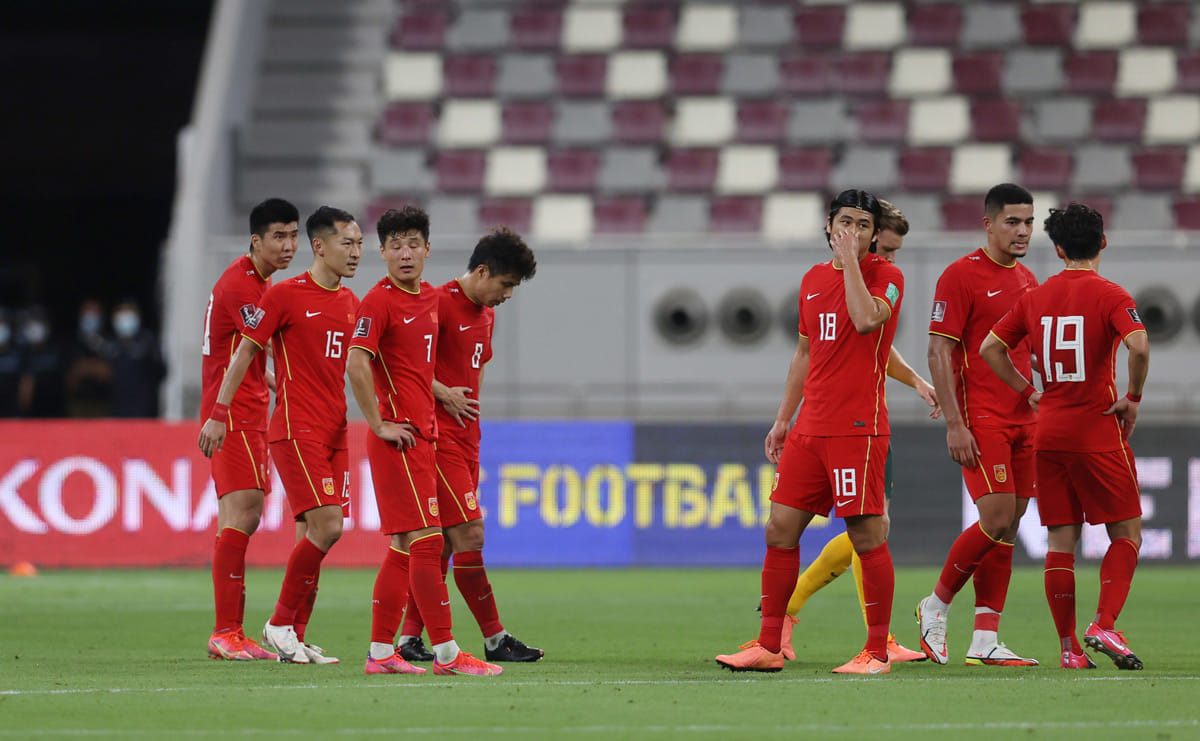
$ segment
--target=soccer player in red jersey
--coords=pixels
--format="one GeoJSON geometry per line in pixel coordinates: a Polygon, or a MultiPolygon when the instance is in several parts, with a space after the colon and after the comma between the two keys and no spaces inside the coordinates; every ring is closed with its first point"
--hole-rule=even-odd
{"type": "MultiPolygon", "coordinates": [[[[362,233],[352,214],[324,205],[311,215],[305,224],[314,256],[312,267],[307,272],[271,287],[263,296],[254,315],[247,321],[243,336],[218,394],[215,408],[227,407],[252,364],[270,340],[274,349],[276,368],[276,403],[268,433],[271,454],[276,462],[297,527],[297,542],[289,558],[277,605],[263,632],[264,643],[274,649],[280,662],[331,664],[339,661],[303,639],[316,594],[321,562],[341,534],[343,517],[349,514],[349,471],[344,384],[347,346],[359,301],[340,281],[355,274],[362,252],[362,233]]],[[[224,415],[215,413],[202,429],[198,443],[206,456],[220,450],[226,438],[224,415]]]]}
{"type": "Polygon", "coordinates": [[[246,637],[243,632],[245,555],[250,536],[256,531],[262,515],[267,488],[267,431],[270,377],[263,354],[246,371],[246,379],[225,409],[215,406],[217,394],[247,323],[256,316],[258,302],[268,287],[271,274],[288,266],[297,249],[299,213],[294,204],[272,197],[255,206],[250,213],[250,252],[235,259],[213,286],[205,316],[202,346],[202,381],[201,418],[221,417],[234,443],[223,447],[212,456],[212,477],[218,500],[218,523],[212,570],[216,621],[207,647],[211,658],[233,660],[273,659],[277,656],[246,637]]]}
{"type": "Polygon", "coordinates": [[[882,207],[874,196],[862,190],[845,190],[831,201],[826,230],[834,259],[811,268],[802,279],[799,303],[799,338],[776,419],[764,442],[767,459],[778,464],[765,536],[767,549],[762,574],[760,636],[735,654],[716,656],[717,663],[736,671],[779,671],[782,667],[781,632],[786,606],[799,574],[799,539],[813,517],[831,511],[844,518],[852,545],[861,558],[869,635],[863,651],[833,672],[875,674],[891,672],[887,644],[895,575],[883,528],[885,461],[890,438],[884,390],[886,369],[903,293],[903,277],[898,267],[868,252],[878,233],[882,207]],[[799,406],[795,426],[790,424],[799,406]]]}
{"type": "Polygon", "coordinates": [[[1060,640],[1062,668],[1092,668],[1096,666],[1082,650],[1075,632],[1075,598],[1074,557],[1083,522],[1105,525],[1111,542],[1100,568],[1100,594],[1095,618],[1083,635],[1087,646],[1110,657],[1119,669],[1139,670],[1144,667],[1114,626],[1128,596],[1141,542],[1141,506],[1134,456],[1128,441],[1134,429],[1149,364],[1149,340],[1133,300],[1124,289],[1098,275],[1101,252],[1107,245],[1101,215],[1083,204],[1073,203],[1064,210],[1053,209],[1044,226],[1066,268],[1020,299],[983,342],[980,354],[991,368],[1011,389],[1039,410],[1035,444],[1041,521],[1048,529],[1048,550],[1045,566],[1045,592],[1060,640]],[[1010,348],[1015,347],[1028,337],[1039,356],[1044,392],[1038,393],[1026,374],[1012,364],[1010,348]],[[1128,382],[1126,395],[1119,395],[1116,382],[1116,350],[1122,342],[1128,350],[1128,382]]]}
{"type": "Polygon", "coordinates": [[[385,212],[377,224],[381,254],[387,266],[387,275],[370,290],[360,305],[350,346],[348,373],[353,394],[371,429],[367,449],[382,529],[392,543],[377,577],[373,597],[371,643],[364,673],[425,673],[407,662],[393,645],[410,589],[423,617],[433,645],[435,674],[500,675],[503,669],[460,650],[452,634],[448,594],[440,564],[444,543],[438,494],[435,449],[437,433],[433,387],[439,325],[439,295],[432,285],[420,279],[430,250],[428,214],[412,205],[385,212]]]}
{"type": "MultiPolygon", "coordinates": [[[[480,428],[478,395],[485,364],[491,360],[494,308],[511,297],[515,288],[536,273],[536,258],[520,236],[506,227],[498,227],[478,241],[468,262],[466,274],[437,288],[439,325],[434,385],[438,434],[436,455],[439,510],[446,543],[441,564],[444,575],[452,552],[454,563],[454,579],[483,634],[487,661],[539,661],[544,651],[527,646],[504,629],[483,561],[484,521],[478,501],[480,428]]],[[[398,649],[406,661],[432,660],[420,639],[423,625],[419,608],[410,593],[398,649]]]]}
{"type": "MultiPolygon", "coordinates": [[[[937,282],[929,328],[928,362],[947,426],[949,456],[961,466],[966,487],[979,513],[979,519],[960,534],[952,546],[934,591],[916,606],[922,648],[933,662],[947,664],[947,616],[952,600],[973,574],[976,597],[974,634],[964,662],[969,665],[1032,666],[1038,661],[1017,655],[998,640],[998,628],[1011,576],[1013,548],[1020,520],[1036,490],[1033,449],[1034,409],[996,377],[979,358],[978,348],[993,324],[1038,283],[1032,272],[1018,261],[1027,253],[1033,228],[1032,194],[1020,186],[1009,183],[994,186],[984,199],[987,245],[948,265],[937,282]]],[[[1013,360],[1024,373],[1030,373],[1031,355],[1028,343],[1013,346],[1013,360]]]]}

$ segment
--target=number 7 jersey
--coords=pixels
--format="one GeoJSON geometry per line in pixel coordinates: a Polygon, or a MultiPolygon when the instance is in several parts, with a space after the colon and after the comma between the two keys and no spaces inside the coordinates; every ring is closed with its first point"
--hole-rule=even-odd
{"type": "Polygon", "coordinates": [[[1035,447],[1039,450],[1087,452],[1103,452],[1123,449],[1123,435],[1116,415],[1102,415],[1121,395],[1116,389],[1116,347],[1127,335],[1145,330],[1132,298],[1123,288],[1088,269],[1068,269],[1048,279],[1043,285],[1022,296],[991,332],[1009,348],[1029,336],[1042,368],[1044,392],[1039,405],[1035,447]]]}

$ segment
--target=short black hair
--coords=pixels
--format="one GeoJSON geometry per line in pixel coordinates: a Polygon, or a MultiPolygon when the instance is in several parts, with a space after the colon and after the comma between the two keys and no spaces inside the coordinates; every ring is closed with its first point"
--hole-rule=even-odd
{"type": "Polygon", "coordinates": [[[879,231],[882,214],[882,207],[879,200],[870,192],[859,189],[848,189],[842,191],[831,201],[828,214],[829,219],[833,218],[841,208],[848,207],[866,211],[872,215],[875,233],[879,231]]]}
{"type": "Polygon", "coordinates": [[[425,241],[429,242],[430,222],[428,214],[421,208],[413,204],[409,204],[400,209],[389,209],[379,219],[377,225],[377,232],[381,244],[387,241],[388,237],[394,234],[403,234],[416,229],[425,241]]]}
{"type": "Polygon", "coordinates": [[[984,204],[986,217],[993,218],[1008,205],[1019,204],[1033,204],[1033,196],[1028,190],[1014,183],[1002,183],[991,188],[986,195],[984,204]]]}
{"type": "Polygon", "coordinates": [[[1103,218],[1100,213],[1084,204],[1072,201],[1065,209],[1051,209],[1049,216],[1044,220],[1044,228],[1054,244],[1062,249],[1069,260],[1083,260],[1095,258],[1100,252],[1104,234],[1103,218]]]}
{"type": "Polygon", "coordinates": [[[311,214],[306,222],[306,232],[311,244],[318,237],[323,238],[337,232],[336,222],[349,223],[357,221],[353,215],[346,211],[335,207],[323,205],[311,214]]]}
{"type": "Polygon", "coordinates": [[[296,206],[288,201],[278,198],[268,198],[251,209],[249,220],[250,232],[261,237],[265,236],[266,231],[271,224],[276,223],[288,224],[299,221],[299,212],[296,206]]]}
{"type": "Polygon", "coordinates": [[[492,276],[513,275],[522,281],[532,278],[536,271],[536,261],[533,253],[521,236],[505,225],[495,227],[478,241],[470,257],[468,264],[468,271],[472,271],[480,265],[485,265],[492,276]]]}

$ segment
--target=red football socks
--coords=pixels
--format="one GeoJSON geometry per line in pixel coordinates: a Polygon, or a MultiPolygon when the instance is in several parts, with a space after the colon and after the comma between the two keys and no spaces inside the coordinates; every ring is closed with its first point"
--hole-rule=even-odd
{"type": "Polygon", "coordinates": [[[214,550],[212,575],[214,588],[215,618],[215,632],[242,628],[243,620],[245,558],[250,535],[230,527],[225,527],[218,535],[214,550]]]}
{"type": "Polygon", "coordinates": [[[1138,559],[1138,546],[1130,539],[1123,538],[1112,541],[1100,566],[1100,589],[1096,619],[1096,622],[1101,629],[1112,630],[1127,598],[1138,559]]]}
{"type": "Polygon", "coordinates": [[[935,596],[948,605],[975,571],[983,557],[999,542],[991,538],[982,528],[977,521],[961,533],[953,544],[934,592],[935,596]]]}
{"type": "Polygon", "coordinates": [[[413,541],[410,547],[410,564],[409,585],[425,621],[431,644],[435,646],[453,640],[451,629],[451,615],[448,594],[440,566],[440,561],[444,543],[443,535],[438,532],[413,541]]]}
{"type": "Polygon", "coordinates": [[[457,586],[478,624],[484,637],[496,635],[504,630],[498,616],[498,611],[491,586],[484,565],[481,551],[465,551],[454,554],[454,577],[457,586]]]}
{"type": "Polygon", "coordinates": [[[372,607],[371,643],[393,643],[402,618],[409,579],[409,554],[393,548],[389,548],[374,585],[372,607]]]}
{"type": "Polygon", "coordinates": [[[298,639],[303,643],[305,637],[307,625],[311,616],[317,596],[319,582],[320,572],[318,572],[316,577],[317,581],[313,585],[297,610],[293,625],[298,639]]]}
{"type": "Polygon", "coordinates": [[[305,536],[296,543],[290,556],[274,613],[270,620],[271,624],[276,626],[293,625],[298,611],[302,603],[316,584],[322,560],[325,556],[325,552],[321,550],[305,536]]]}
{"type": "Polygon", "coordinates": [[[1076,636],[1074,554],[1050,551],[1046,556],[1044,576],[1046,598],[1059,637],[1062,650],[1071,650],[1075,655],[1083,652],[1076,636]]]}
{"type": "MultiPolygon", "coordinates": [[[[405,636],[419,637],[424,629],[425,623],[410,588],[408,593],[404,619],[400,633],[405,636]]],[[[441,571],[444,581],[449,568],[450,558],[444,555],[441,560],[441,571]]]]}
{"type": "Polygon", "coordinates": [[[875,548],[859,555],[863,578],[863,585],[868,631],[866,650],[877,659],[887,661],[887,645],[895,582],[894,567],[887,541],[875,548]]]}
{"type": "Polygon", "coordinates": [[[1013,544],[997,542],[984,556],[976,569],[973,577],[976,600],[975,630],[998,631],[999,622],[1005,603],[1012,572],[1013,544]],[[988,608],[982,612],[978,608],[988,608]]]}
{"type": "Polygon", "coordinates": [[[762,614],[759,641],[760,645],[773,653],[780,653],[782,626],[787,604],[799,576],[800,564],[799,546],[787,549],[767,546],[761,580],[761,604],[762,614]]]}

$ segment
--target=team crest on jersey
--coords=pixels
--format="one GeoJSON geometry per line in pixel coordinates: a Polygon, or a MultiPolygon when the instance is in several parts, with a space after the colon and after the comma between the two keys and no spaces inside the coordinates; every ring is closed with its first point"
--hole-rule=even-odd
{"type": "Polygon", "coordinates": [[[946,305],[946,301],[935,301],[933,304],[931,316],[931,321],[936,322],[941,322],[945,319],[946,305]]]}
{"type": "Polygon", "coordinates": [[[429,497],[428,500],[428,510],[431,516],[436,517],[439,515],[438,499],[435,497],[429,497]]]}
{"type": "Polygon", "coordinates": [[[326,496],[333,496],[335,492],[334,485],[332,477],[326,477],[322,479],[322,487],[326,496]]]}
{"type": "Polygon", "coordinates": [[[1005,483],[1007,480],[1007,467],[1003,464],[996,464],[994,467],[994,478],[997,483],[1005,483]]]}
{"type": "Polygon", "coordinates": [[[466,504],[467,508],[472,511],[475,511],[478,507],[476,496],[474,492],[468,492],[464,497],[466,504]]]}
{"type": "Polygon", "coordinates": [[[257,327],[265,315],[263,310],[252,304],[245,304],[238,310],[243,321],[245,327],[253,329],[257,327]]]}
{"type": "Polygon", "coordinates": [[[1141,324],[1142,321],[1136,308],[1127,308],[1127,311],[1131,319],[1136,323],[1141,324]]]}
{"type": "Polygon", "coordinates": [[[360,317],[353,332],[352,338],[365,338],[369,336],[372,322],[371,317],[360,317]]]}

